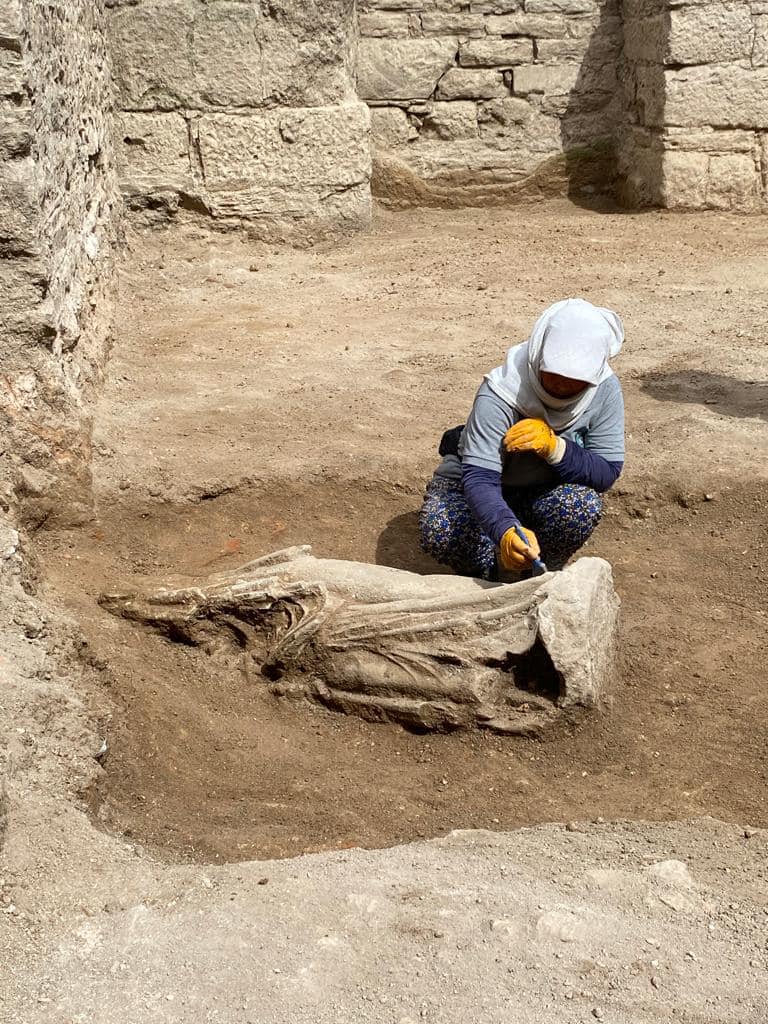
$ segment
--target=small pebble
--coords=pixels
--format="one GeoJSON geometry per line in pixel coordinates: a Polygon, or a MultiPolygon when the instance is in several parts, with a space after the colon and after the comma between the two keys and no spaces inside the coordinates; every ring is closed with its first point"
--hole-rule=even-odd
{"type": "Polygon", "coordinates": [[[605,1016],[605,1013],[603,1009],[599,1007],[592,1008],[592,1016],[599,1020],[603,1020],[605,1016]]]}

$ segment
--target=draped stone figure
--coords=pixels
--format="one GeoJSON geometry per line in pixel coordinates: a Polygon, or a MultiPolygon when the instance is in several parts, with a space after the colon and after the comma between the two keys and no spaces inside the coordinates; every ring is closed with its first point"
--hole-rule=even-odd
{"type": "Polygon", "coordinates": [[[241,567],[194,580],[175,580],[147,590],[103,594],[99,604],[114,614],[157,629],[171,639],[204,648],[242,666],[249,680],[278,696],[300,698],[372,720],[393,720],[417,729],[486,728],[505,733],[534,733],[560,716],[596,706],[610,679],[618,606],[609,563],[597,558],[582,558],[562,571],[510,584],[443,575],[424,576],[383,566],[314,557],[309,547],[294,547],[264,556],[241,567]]]}

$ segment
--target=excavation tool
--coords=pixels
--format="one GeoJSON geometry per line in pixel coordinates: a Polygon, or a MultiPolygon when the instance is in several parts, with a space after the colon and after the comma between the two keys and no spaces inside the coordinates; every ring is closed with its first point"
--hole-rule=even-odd
{"type": "MultiPolygon", "coordinates": [[[[537,576],[542,575],[548,572],[546,565],[540,558],[530,559],[532,568],[532,575],[537,576]]],[[[515,524],[514,529],[519,538],[529,547],[530,546],[527,538],[521,527],[515,524]]]]}

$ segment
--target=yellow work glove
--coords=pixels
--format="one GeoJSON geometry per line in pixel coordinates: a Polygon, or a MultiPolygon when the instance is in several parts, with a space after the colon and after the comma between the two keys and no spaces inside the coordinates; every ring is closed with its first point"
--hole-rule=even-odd
{"type": "Polygon", "coordinates": [[[523,419],[517,423],[506,432],[503,442],[506,451],[510,453],[530,451],[545,459],[553,457],[557,447],[557,436],[547,423],[539,419],[523,419]]]}
{"type": "Polygon", "coordinates": [[[527,537],[528,547],[512,527],[503,534],[500,543],[500,556],[503,567],[508,570],[520,570],[529,567],[532,561],[540,556],[540,546],[534,532],[521,526],[522,533],[527,537]]]}

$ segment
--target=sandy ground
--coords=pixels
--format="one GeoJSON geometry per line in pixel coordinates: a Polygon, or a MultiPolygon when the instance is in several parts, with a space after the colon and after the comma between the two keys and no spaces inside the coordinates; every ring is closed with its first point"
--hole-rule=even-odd
{"type": "Polygon", "coordinates": [[[768,1019],[766,833],[766,722],[765,506],[768,492],[766,220],[707,216],[597,214],[562,203],[520,210],[382,215],[374,235],[293,253],[195,230],[133,237],[122,284],[123,313],[95,433],[96,520],[84,526],[38,532],[33,545],[45,577],[23,579],[15,612],[0,620],[0,656],[13,735],[0,872],[0,1019],[25,1024],[144,1022],[446,1022],[759,1024],[768,1019]],[[628,464],[587,552],[610,558],[623,604],[620,666],[607,706],[599,716],[531,743],[478,735],[421,736],[268,699],[204,659],[101,612],[94,598],[117,582],[223,567],[290,543],[311,542],[316,552],[435,572],[416,546],[415,516],[442,429],[464,420],[479,381],[551,300],[571,294],[615,307],[625,319],[628,343],[617,365],[628,404],[628,464]],[[443,835],[447,838],[384,850],[374,848],[443,835]],[[507,829],[554,821],[586,824],[507,829]]]}

